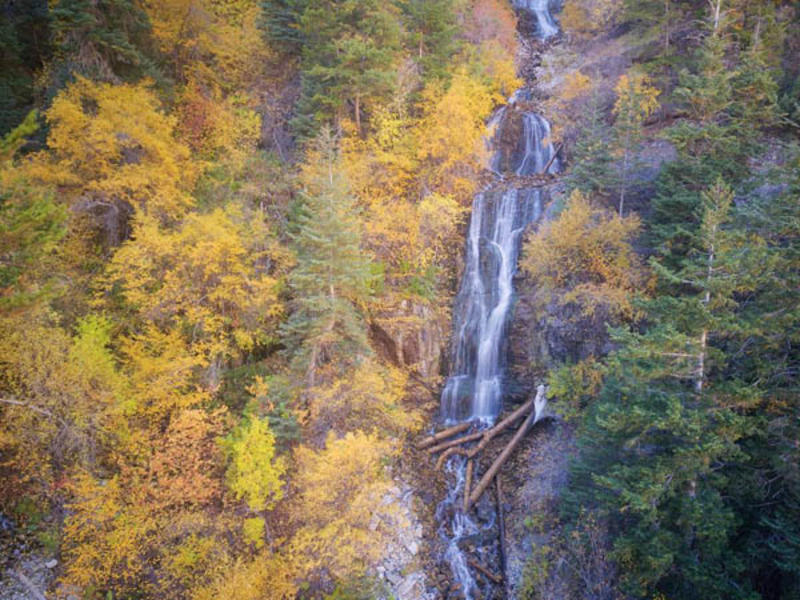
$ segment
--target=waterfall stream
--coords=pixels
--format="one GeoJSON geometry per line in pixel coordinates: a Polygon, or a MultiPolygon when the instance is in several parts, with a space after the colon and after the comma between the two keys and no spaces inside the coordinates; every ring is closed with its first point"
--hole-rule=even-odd
{"type": "MultiPolygon", "coordinates": [[[[501,411],[504,391],[507,387],[507,331],[514,300],[513,282],[524,231],[528,225],[539,220],[542,214],[543,194],[541,188],[514,187],[512,180],[510,187],[486,190],[477,194],[474,199],[466,243],[465,266],[454,310],[450,371],[441,396],[441,417],[447,423],[475,421],[482,427],[490,425],[501,411]]],[[[440,524],[438,533],[445,547],[443,558],[448,564],[465,600],[472,600],[479,588],[468,562],[464,547],[468,544],[483,561],[491,559],[491,551],[480,545],[481,534],[495,527],[493,511],[476,517],[464,513],[461,507],[465,477],[466,459],[455,455],[445,466],[451,480],[448,496],[437,506],[436,517],[440,524]]],[[[557,173],[559,168],[550,139],[550,124],[539,114],[518,110],[516,101],[529,98],[528,90],[518,90],[509,100],[509,105],[499,108],[489,122],[490,142],[497,139],[506,119],[521,117],[523,125],[517,155],[502,168],[499,144],[493,143],[494,154],[489,165],[501,180],[506,175],[523,176],[542,173],[549,163],[548,173],[557,173]]],[[[539,36],[545,39],[556,34],[558,29],[549,11],[547,0],[512,0],[516,8],[530,11],[537,19],[539,36]]],[[[482,589],[482,598],[494,597],[494,589],[482,589]]],[[[536,406],[537,415],[543,407],[536,406]]]]}

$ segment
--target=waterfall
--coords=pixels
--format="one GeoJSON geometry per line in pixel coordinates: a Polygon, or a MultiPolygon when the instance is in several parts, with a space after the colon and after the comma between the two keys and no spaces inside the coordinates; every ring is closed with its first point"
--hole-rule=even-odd
{"type": "MultiPolygon", "coordinates": [[[[516,175],[528,175],[542,172],[553,156],[554,150],[550,140],[550,126],[546,119],[537,114],[528,112],[523,115],[525,152],[519,166],[516,170],[516,175]]],[[[559,166],[554,159],[548,169],[548,173],[553,174],[558,172],[559,166]]]]}
{"type": "Polygon", "coordinates": [[[468,234],[465,268],[454,314],[453,358],[451,372],[442,394],[442,415],[448,422],[475,418],[489,423],[499,413],[505,364],[505,343],[508,316],[512,306],[513,294],[512,282],[515,272],[524,229],[530,223],[538,219],[541,213],[541,190],[518,190],[513,188],[504,191],[479,193],[474,200],[468,234]]]}
{"type": "MultiPolygon", "coordinates": [[[[508,319],[513,303],[513,284],[523,233],[527,225],[538,220],[542,210],[542,193],[540,189],[511,188],[503,190],[490,190],[477,194],[474,198],[467,239],[465,267],[455,305],[451,369],[441,397],[442,418],[448,422],[476,419],[489,424],[500,411],[506,364],[505,347],[508,319]]],[[[524,153],[513,172],[519,176],[541,173],[553,157],[554,150],[550,141],[550,124],[536,113],[524,112],[522,116],[523,121],[524,153]]],[[[560,167],[554,159],[547,172],[556,173],[560,167]]],[[[497,154],[490,163],[497,169],[499,162],[497,154]]],[[[504,118],[509,111],[502,109],[498,114],[504,118]]]]}
{"type": "MultiPolygon", "coordinates": [[[[476,420],[481,427],[492,423],[501,410],[506,380],[506,352],[508,323],[514,300],[513,282],[524,231],[528,225],[539,220],[542,214],[543,194],[541,188],[514,187],[511,180],[511,187],[485,190],[474,197],[466,244],[465,266],[454,309],[450,372],[441,396],[441,415],[445,422],[476,420]]],[[[454,580],[460,587],[460,597],[471,600],[476,593],[487,599],[494,597],[494,589],[479,590],[463,548],[469,544],[482,560],[489,562],[495,554],[492,546],[480,541],[496,527],[493,511],[488,519],[463,512],[460,501],[464,491],[466,459],[455,455],[445,464],[451,480],[447,496],[437,507],[438,534],[444,546],[443,559],[449,564],[454,580]]],[[[550,125],[542,116],[532,112],[523,112],[517,104],[531,100],[530,90],[522,89],[512,95],[507,106],[498,109],[488,123],[490,142],[499,138],[506,119],[522,119],[522,139],[518,141],[512,160],[503,161],[498,147],[487,166],[504,181],[504,175],[521,176],[541,174],[547,166],[548,173],[557,173],[560,168],[550,141],[550,125]]],[[[513,0],[515,7],[529,11],[536,17],[540,36],[545,39],[556,34],[558,29],[548,9],[548,0],[513,0]]],[[[540,417],[546,402],[542,388],[535,405],[536,420],[540,417]]]]}
{"type": "Polygon", "coordinates": [[[549,0],[512,0],[512,3],[516,8],[528,11],[535,17],[537,24],[539,36],[543,39],[549,38],[557,34],[559,30],[549,10],[549,0]]]}

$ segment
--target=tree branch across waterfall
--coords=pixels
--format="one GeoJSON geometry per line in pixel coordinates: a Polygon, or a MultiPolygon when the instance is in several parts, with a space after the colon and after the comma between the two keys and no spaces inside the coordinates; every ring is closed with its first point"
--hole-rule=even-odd
{"type": "Polygon", "coordinates": [[[539,385],[535,397],[527,401],[491,428],[471,433],[452,439],[447,439],[470,430],[470,423],[461,423],[445,429],[423,440],[416,445],[420,449],[426,449],[432,455],[442,452],[435,466],[440,469],[452,455],[461,455],[467,457],[469,473],[464,490],[463,509],[466,513],[480,497],[519,444],[527,431],[545,416],[544,409],[547,403],[545,385],[539,385]],[[524,421],[479,481],[472,488],[472,481],[475,476],[476,458],[480,452],[484,450],[492,440],[523,417],[524,421]],[[477,441],[478,443],[468,448],[463,446],[477,441]]]}

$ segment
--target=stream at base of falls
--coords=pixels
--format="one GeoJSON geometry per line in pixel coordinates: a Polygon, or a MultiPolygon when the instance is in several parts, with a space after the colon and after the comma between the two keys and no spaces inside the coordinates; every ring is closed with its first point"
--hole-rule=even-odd
{"type": "MultiPolygon", "coordinates": [[[[548,192],[540,187],[515,187],[511,185],[491,186],[474,197],[465,250],[465,266],[454,309],[450,371],[441,396],[441,420],[447,424],[473,420],[475,430],[492,424],[502,409],[504,394],[508,389],[507,356],[508,326],[515,299],[513,283],[525,230],[541,219],[548,192]]],[[[488,582],[481,586],[469,561],[474,561],[500,575],[500,553],[495,506],[486,493],[470,512],[462,511],[467,459],[457,455],[446,461],[445,468],[450,483],[447,495],[437,506],[438,535],[444,548],[442,559],[449,565],[455,585],[450,597],[471,600],[505,597],[505,590],[488,582]]],[[[530,98],[530,90],[522,89],[514,93],[506,106],[499,108],[489,123],[494,154],[489,166],[498,176],[498,183],[509,177],[559,172],[560,167],[550,140],[550,125],[543,116],[522,108],[523,101],[530,98]],[[504,127],[515,120],[522,123],[515,150],[510,157],[502,157],[497,142],[504,127]]],[[[536,19],[538,36],[545,40],[559,33],[546,0],[511,0],[516,9],[529,12],[536,19]]]]}

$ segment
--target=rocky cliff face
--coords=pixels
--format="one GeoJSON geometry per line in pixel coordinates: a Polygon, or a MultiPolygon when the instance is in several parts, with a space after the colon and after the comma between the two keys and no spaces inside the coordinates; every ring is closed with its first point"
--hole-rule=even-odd
{"type": "Polygon", "coordinates": [[[385,360],[399,366],[411,369],[424,378],[439,376],[442,355],[446,342],[440,315],[431,307],[425,304],[408,300],[402,300],[393,309],[384,311],[373,318],[370,323],[370,333],[372,344],[385,360]]]}

